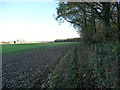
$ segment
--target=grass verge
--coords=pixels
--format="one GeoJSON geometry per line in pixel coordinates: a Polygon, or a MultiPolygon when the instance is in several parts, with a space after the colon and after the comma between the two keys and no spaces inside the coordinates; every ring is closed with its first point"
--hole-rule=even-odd
{"type": "Polygon", "coordinates": [[[77,86],[77,71],[75,70],[77,70],[76,66],[75,55],[75,48],[72,49],[61,59],[59,63],[56,67],[54,71],[50,74],[49,79],[49,87],[52,88],[76,88],[77,86]]]}
{"type": "Polygon", "coordinates": [[[52,89],[61,88],[67,88],[71,89],[78,88],[87,88],[99,89],[101,90],[105,88],[109,89],[110,88],[117,90],[119,90],[119,77],[118,73],[119,67],[118,68],[119,61],[118,63],[119,55],[119,43],[113,42],[109,43],[109,42],[102,44],[90,45],[90,46],[83,44],[85,43],[81,43],[79,44],[81,45],[76,48],[74,48],[67,53],[68,54],[64,56],[56,67],[56,69],[50,74],[49,79],[49,88],[54,88],[52,89]]]}

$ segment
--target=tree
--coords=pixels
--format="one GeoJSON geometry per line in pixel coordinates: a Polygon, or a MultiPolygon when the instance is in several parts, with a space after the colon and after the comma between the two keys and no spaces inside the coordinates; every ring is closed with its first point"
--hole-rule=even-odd
{"type": "MultiPolygon", "coordinates": [[[[96,24],[99,23],[103,24],[103,29],[101,31],[100,37],[98,38],[103,38],[100,40],[108,41],[108,40],[110,41],[115,34],[113,33],[117,33],[116,31],[116,27],[118,27],[118,32],[120,29],[120,17],[119,19],[120,13],[120,4],[118,4],[110,2],[80,2],[82,3],[74,2],[59,2],[59,4],[57,8],[57,13],[56,20],[63,22],[65,20],[73,25],[74,27],[78,29],[78,33],[79,31],[82,35],[83,40],[89,42],[99,42],[97,41],[101,39],[98,39],[97,35],[99,31],[98,27],[96,27],[96,24]]],[[[120,36],[119,34],[118,36],[120,36]]]]}

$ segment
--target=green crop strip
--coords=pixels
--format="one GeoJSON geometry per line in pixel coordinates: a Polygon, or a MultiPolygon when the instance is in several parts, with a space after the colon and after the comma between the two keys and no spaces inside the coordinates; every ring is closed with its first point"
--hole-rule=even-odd
{"type": "Polygon", "coordinates": [[[2,45],[2,54],[4,55],[8,55],[16,53],[18,53],[29,50],[39,48],[39,49],[43,48],[52,47],[62,46],[62,45],[75,44],[72,42],[53,42],[51,43],[45,43],[31,44],[10,44],[2,45]]]}

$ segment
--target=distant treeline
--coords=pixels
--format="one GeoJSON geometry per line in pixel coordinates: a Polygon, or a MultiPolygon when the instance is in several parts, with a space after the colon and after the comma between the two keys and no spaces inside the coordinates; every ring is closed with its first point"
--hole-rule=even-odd
{"type": "Polygon", "coordinates": [[[70,38],[68,39],[58,39],[53,42],[79,42],[80,40],[80,38],[70,38]]]}

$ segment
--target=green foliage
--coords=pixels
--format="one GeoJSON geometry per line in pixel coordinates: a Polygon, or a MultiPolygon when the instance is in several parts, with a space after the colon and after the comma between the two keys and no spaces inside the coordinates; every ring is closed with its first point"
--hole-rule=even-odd
{"type": "MultiPolygon", "coordinates": [[[[106,42],[108,43],[100,44],[92,45],[92,48],[89,49],[89,47],[87,51],[84,52],[89,54],[87,54],[88,56],[87,60],[89,64],[88,65],[88,66],[86,67],[91,68],[92,77],[94,77],[93,79],[95,87],[103,89],[101,88],[118,88],[118,54],[117,56],[118,52],[118,47],[119,43],[113,42],[106,42]],[[96,50],[93,48],[96,47],[96,50]],[[111,51],[114,49],[114,52],[111,51]]],[[[82,57],[81,59],[83,59],[82,57]]],[[[88,72],[90,72],[89,70],[88,72]]],[[[91,78],[90,76],[89,78],[91,78]]]]}
{"type": "Polygon", "coordinates": [[[106,42],[108,43],[100,44],[94,44],[90,46],[84,43],[80,43],[79,47],[78,45],[75,51],[73,48],[64,58],[63,56],[63,58],[57,66],[57,67],[50,76],[50,88],[95,88],[93,89],[113,88],[117,89],[119,88],[118,81],[118,53],[119,43],[113,42],[106,42]]]}

